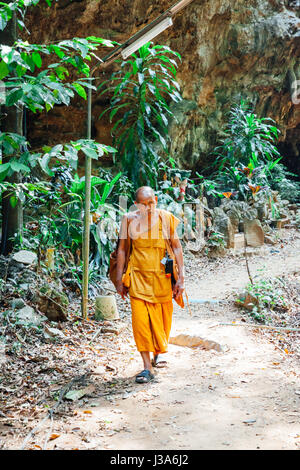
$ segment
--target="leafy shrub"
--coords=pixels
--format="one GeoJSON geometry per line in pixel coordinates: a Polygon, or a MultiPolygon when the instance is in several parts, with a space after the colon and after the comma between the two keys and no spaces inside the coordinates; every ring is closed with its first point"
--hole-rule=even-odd
{"type": "Polygon", "coordinates": [[[275,141],[278,137],[279,129],[274,125],[275,121],[270,118],[259,118],[253,112],[250,105],[242,100],[240,105],[233,106],[229,114],[230,118],[225,133],[226,137],[222,141],[222,145],[218,146],[213,153],[217,157],[214,165],[216,169],[211,180],[205,185],[215,197],[222,194],[226,197],[232,197],[236,199],[245,200],[252,198],[259,191],[263,191],[278,190],[283,198],[296,202],[300,197],[300,183],[291,179],[295,175],[287,171],[283,164],[279,163],[282,158],[275,145],[275,141]]]}
{"type": "Polygon", "coordinates": [[[173,116],[168,104],[169,101],[179,102],[181,98],[179,85],[176,80],[177,59],[181,56],[167,46],[148,43],[139,49],[137,54],[132,54],[129,60],[121,62],[121,69],[100,85],[99,89],[103,89],[99,95],[110,93],[111,97],[110,106],[101,114],[100,119],[108,110],[111,123],[114,119],[114,125],[112,130],[113,144],[118,150],[118,158],[120,158],[121,169],[125,172],[137,187],[146,184],[156,189],[159,176],[159,166],[161,159],[159,152],[164,155],[168,155],[168,127],[169,121],[173,116]]]}
{"type": "Polygon", "coordinates": [[[285,297],[285,294],[283,288],[285,283],[279,278],[257,278],[253,284],[249,283],[246,287],[246,293],[250,294],[253,298],[253,303],[251,309],[248,309],[250,316],[254,318],[257,322],[267,323],[272,320],[272,312],[277,311],[286,311],[288,307],[285,297]]]}

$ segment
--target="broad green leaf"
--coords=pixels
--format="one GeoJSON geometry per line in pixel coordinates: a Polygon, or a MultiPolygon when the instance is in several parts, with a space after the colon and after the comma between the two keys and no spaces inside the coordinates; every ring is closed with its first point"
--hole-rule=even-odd
{"type": "Polygon", "coordinates": [[[14,172],[29,172],[30,170],[31,169],[27,166],[15,160],[11,160],[9,163],[11,168],[14,172]]]}
{"type": "Polygon", "coordinates": [[[10,164],[8,163],[4,163],[6,164],[0,164],[0,173],[3,173],[9,170],[10,166],[10,164]]]}
{"type": "Polygon", "coordinates": [[[47,154],[44,154],[42,158],[39,159],[40,167],[41,165],[42,170],[50,176],[53,176],[54,174],[54,173],[48,166],[49,162],[51,158],[50,154],[46,153],[47,154]]]}
{"type": "Polygon", "coordinates": [[[12,106],[20,100],[23,96],[23,91],[22,89],[18,89],[8,94],[6,98],[6,105],[8,106],[12,106]]]}
{"type": "Polygon", "coordinates": [[[82,97],[86,100],[87,98],[86,92],[82,85],[78,84],[80,83],[75,82],[74,84],[73,82],[73,86],[76,91],[78,94],[78,95],[82,97]]]}
{"type": "Polygon", "coordinates": [[[17,65],[16,70],[16,74],[17,72],[18,77],[22,77],[26,72],[26,68],[20,65],[17,65]]]}
{"type": "Polygon", "coordinates": [[[39,68],[42,66],[42,60],[40,54],[37,52],[33,52],[32,57],[32,59],[36,66],[39,68]]]}
{"type": "Polygon", "coordinates": [[[10,199],[10,204],[12,208],[15,208],[17,206],[18,202],[18,198],[15,196],[11,196],[10,199]]]}
{"type": "Polygon", "coordinates": [[[97,151],[93,150],[93,149],[86,147],[82,147],[82,150],[85,154],[87,156],[90,158],[94,159],[98,159],[99,155],[98,155],[97,151]]]}
{"type": "Polygon", "coordinates": [[[1,11],[0,13],[0,29],[2,32],[5,28],[7,24],[7,21],[1,11]]]}
{"type": "Polygon", "coordinates": [[[2,60],[0,63],[0,80],[1,80],[6,77],[9,73],[9,69],[6,63],[2,60]]]}

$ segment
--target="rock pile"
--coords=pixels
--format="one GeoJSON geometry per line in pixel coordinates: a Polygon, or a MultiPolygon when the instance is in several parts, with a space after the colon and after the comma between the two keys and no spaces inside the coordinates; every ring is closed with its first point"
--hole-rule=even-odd
{"type": "Polygon", "coordinates": [[[69,303],[68,296],[63,292],[63,287],[59,279],[53,279],[37,270],[37,257],[35,253],[27,250],[23,250],[6,257],[0,256],[0,277],[3,282],[1,288],[1,300],[6,302],[10,308],[4,312],[11,320],[19,323],[29,324],[37,326],[46,320],[57,322],[62,321],[66,321],[67,317],[66,312],[66,308],[69,303]]]}
{"type": "MultiPolygon", "coordinates": [[[[205,211],[205,224],[206,242],[213,232],[220,234],[224,242],[225,249],[243,249],[245,245],[255,248],[263,246],[265,243],[273,245],[277,243],[276,233],[276,229],[287,228],[300,228],[300,204],[292,204],[287,200],[281,199],[277,191],[272,191],[271,197],[262,192],[256,195],[254,199],[248,202],[229,199],[222,199],[220,206],[205,211]]],[[[220,247],[213,245],[211,250],[223,255],[226,251],[223,246],[220,247]]],[[[199,251],[204,249],[203,244],[199,251]]],[[[207,205],[206,199],[203,205],[207,205]]]]}

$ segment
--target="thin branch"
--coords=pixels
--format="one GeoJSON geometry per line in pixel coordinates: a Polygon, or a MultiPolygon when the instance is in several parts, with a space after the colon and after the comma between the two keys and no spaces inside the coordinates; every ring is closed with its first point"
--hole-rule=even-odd
{"type": "Polygon", "coordinates": [[[247,251],[246,246],[247,248],[247,242],[245,230],[245,226],[244,229],[244,253],[246,264],[248,275],[251,283],[253,286],[253,279],[251,275],[249,267],[247,251]]]}

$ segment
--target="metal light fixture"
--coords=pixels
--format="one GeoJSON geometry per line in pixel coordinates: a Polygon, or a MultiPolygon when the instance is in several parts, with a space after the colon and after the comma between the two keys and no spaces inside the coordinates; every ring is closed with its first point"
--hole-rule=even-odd
{"type": "Polygon", "coordinates": [[[125,59],[127,58],[141,47],[150,41],[173,24],[172,19],[171,17],[167,17],[143,35],[138,39],[130,44],[129,46],[124,48],[121,52],[122,58],[125,59]]]}

